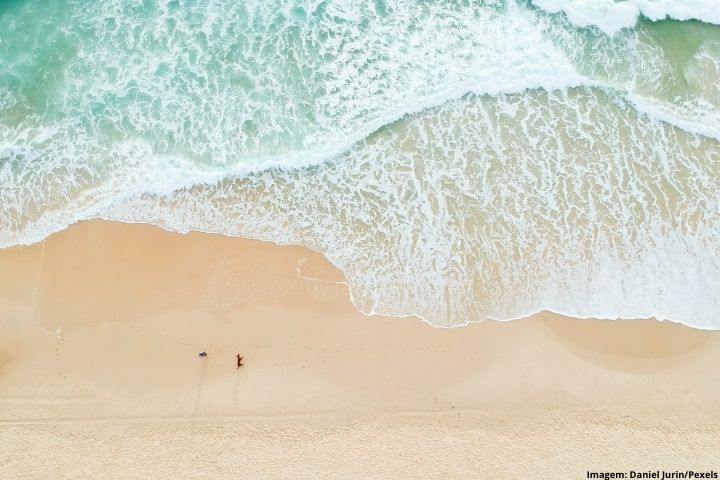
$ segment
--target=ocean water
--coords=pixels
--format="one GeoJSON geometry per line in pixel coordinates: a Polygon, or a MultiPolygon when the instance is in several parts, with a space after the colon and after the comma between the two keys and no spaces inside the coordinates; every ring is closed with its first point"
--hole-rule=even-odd
{"type": "Polygon", "coordinates": [[[292,1],[257,0],[67,1],[16,0],[0,2],[0,247],[37,242],[77,221],[90,218],[152,223],[174,231],[200,230],[308,246],[324,253],[347,277],[354,304],[365,313],[417,315],[435,326],[456,326],[488,318],[513,319],[545,309],[580,317],[620,318],[657,317],[704,329],[720,329],[720,25],[720,0],[532,0],[462,1],[458,0],[292,1]]]}

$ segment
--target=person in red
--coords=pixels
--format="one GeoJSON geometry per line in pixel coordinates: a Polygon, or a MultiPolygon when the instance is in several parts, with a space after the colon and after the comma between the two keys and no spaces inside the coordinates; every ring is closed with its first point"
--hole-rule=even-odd
{"type": "Polygon", "coordinates": [[[236,355],[237,359],[237,368],[238,370],[241,367],[245,365],[242,363],[243,357],[238,354],[236,355]]]}

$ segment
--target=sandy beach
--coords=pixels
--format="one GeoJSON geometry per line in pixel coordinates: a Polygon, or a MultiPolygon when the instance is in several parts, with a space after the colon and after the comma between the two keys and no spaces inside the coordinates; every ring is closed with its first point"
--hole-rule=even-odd
{"type": "Polygon", "coordinates": [[[0,477],[10,479],[65,478],[526,478],[586,479],[586,471],[719,468],[717,440],[720,436],[720,334],[653,320],[621,321],[577,320],[546,313],[513,322],[487,321],[456,329],[436,329],[415,318],[366,317],[353,307],[342,275],[319,254],[301,248],[201,233],[175,234],[150,226],[86,220],[35,245],[0,250],[0,477]],[[236,353],[244,356],[245,367],[236,369],[236,353]]]}
{"type": "Polygon", "coordinates": [[[208,0],[0,1],[0,480],[430,479],[435,480],[720,479],[720,0],[390,0],[362,1],[208,0]]]}

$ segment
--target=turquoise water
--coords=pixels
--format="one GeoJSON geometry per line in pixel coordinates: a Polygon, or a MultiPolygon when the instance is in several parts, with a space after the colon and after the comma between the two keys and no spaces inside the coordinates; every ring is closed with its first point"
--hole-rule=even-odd
{"type": "Polygon", "coordinates": [[[434,325],[453,326],[490,317],[509,320],[544,308],[580,316],[632,318],[654,316],[704,328],[720,328],[714,314],[720,302],[718,195],[720,191],[720,32],[711,0],[691,6],[681,2],[596,4],[555,1],[316,1],[312,2],[146,1],[17,1],[0,3],[0,246],[36,242],[78,220],[96,217],[157,224],[172,230],[202,230],[310,246],[323,252],[347,275],[355,304],[366,313],[417,314],[434,325]]]}

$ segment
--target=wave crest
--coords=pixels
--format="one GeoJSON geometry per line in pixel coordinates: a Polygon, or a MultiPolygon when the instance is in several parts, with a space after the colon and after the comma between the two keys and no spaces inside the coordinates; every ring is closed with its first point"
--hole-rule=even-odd
{"type": "Polygon", "coordinates": [[[531,0],[534,5],[548,12],[553,13],[563,12],[572,23],[580,27],[594,26],[610,36],[617,34],[622,29],[634,27],[641,15],[653,21],[663,20],[667,18],[684,21],[689,20],[699,20],[707,23],[720,24],[720,0],[695,0],[691,2],[679,0],[531,0]]]}

